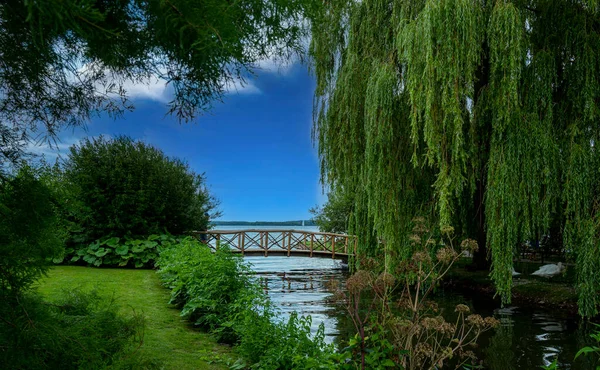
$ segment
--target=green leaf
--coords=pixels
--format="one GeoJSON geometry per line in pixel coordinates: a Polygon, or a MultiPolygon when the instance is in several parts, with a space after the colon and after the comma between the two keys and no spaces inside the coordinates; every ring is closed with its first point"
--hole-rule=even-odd
{"type": "Polygon", "coordinates": [[[131,251],[135,253],[139,253],[144,251],[145,249],[144,245],[136,245],[132,247],[131,251]]]}
{"type": "Polygon", "coordinates": [[[120,238],[116,237],[112,237],[114,238],[110,238],[104,241],[102,244],[108,245],[109,247],[116,248],[119,244],[120,238]]]}
{"type": "Polygon", "coordinates": [[[397,365],[390,359],[385,359],[381,364],[382,366],[387,367],[394,367],[397,365]]]}
{"type": "Polygon", "coordinates": [[[92,264],[98,259],[93,255],[88,254],[83,257],[83,259],[84,261],[90,264],[92,264]]]}
{"type": "Polygon", "coordinates": [[[110,250],[105,248],[100,248],[95,252],[95,256],[98,257],[103,257],[108,254],[110,250]]]}
{"type": "Polygon", "coordinates": [[[129,252],[129,248],[128,246],[123,244],[124,245],[119,245],[115,250],[116,253],[120,255],[125,255],[129,252]]]}
{"type": "Polygon", "coordinates": [[[144,241],[145,248],[149,249],[154,248],[158,245],[158,243],[153,241],[144,241]]]}
{"type": "Polygon", "coordinates": [[[585,354],[590,353],[600,352],[600,348],[595,346],[593,347],[584,347],[579,350],[576,354],[574,358],[575,359],[577,359],[581,354],[585,354]]]}
{"type": "Polygon", "coordinates": [[[89,249],[93,251],[96,251],[100,246],[100,244],[98,240],[95,241],[89,244],[89,249]]]}
{"type": "Polygon", "coordinates": [[[150,235],[147,239],[147,240],[152,241],[159,239],[160,237],[159,235],[153,234],[154,235],[150,235]]]}

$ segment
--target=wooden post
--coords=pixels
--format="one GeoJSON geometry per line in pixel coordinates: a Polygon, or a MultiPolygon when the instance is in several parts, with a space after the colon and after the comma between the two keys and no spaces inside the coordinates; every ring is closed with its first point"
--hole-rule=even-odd
{"type": "Polygon", "coordinates": [[[217,249],[220,245],[220,239],[221,235],[220,234],[216,234],[216,242],[215,249],[217,249]]]}
{"type": "Polygon", "coordinates": [[[348,238],[349,240],[348,236],[345,237],[344,252],[346,254],[348,254],[348,238]]]}
{"type": "Polygon", "coordinates": [[[331,235],[332,245],[332,257],[334,260],[335,256],[335,245],[336,237],[333,235],[331,235]]]}
{"type": "Polygon", "coordinates": [[[310,257],[314,256],[313,255],[313,250],[314,238],[314,234],[311,234],[310,251],[310,257]]]}
{"type": "Polygon", "coordinates": [[[244,255],[244,251],[245,247],[244,248],[245,240],[245,233],[243,230],[239,235],[239,246],[241,250],[242,254],[243,255],[244,255]]]}
{"type": "Polygon", "coordinates": [[[268,232],[264,232],[264,241],[265,257],[269,256],[268,255],[269,234],[268,232]]]}
{"type": "Polygon", "coordinates": [[[290,256],[291,252],[291,240],[292,232],[289,232],[288,237],[288,254],[287,252],[288,257],[290,256]]]}

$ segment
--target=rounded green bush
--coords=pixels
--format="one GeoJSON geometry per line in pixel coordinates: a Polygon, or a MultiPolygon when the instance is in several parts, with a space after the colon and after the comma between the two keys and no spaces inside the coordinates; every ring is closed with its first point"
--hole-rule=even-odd
{"type": "Polygon", "coordinates": [[[162,151],[147,144],[125,137],[110,139],[102,137],[84,140],[81,144],[72,147],[65,165],[65,185],[69,187],[71,195],[69,210],[70,217],[74,217],[77,227],[72,232],[75,243],[89,243],[102,237],[145,237],[152,234],[160,234],[166,232],[177,235],[193,230],[201,230],[207,228],[208,214],[214,209],[216,201],[210,195],[204,185],[204,176],[193,172],[185,162],[179,159],[166,156],[162,151]]]}

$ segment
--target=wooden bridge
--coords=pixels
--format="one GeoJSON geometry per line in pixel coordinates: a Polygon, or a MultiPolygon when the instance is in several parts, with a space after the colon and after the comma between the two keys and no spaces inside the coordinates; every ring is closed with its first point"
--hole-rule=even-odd
{"type": "Polygon", "coordinates": [[[270,230],[249,229],[245,230],[213,230],[194,232],[200,240],[205,239],[205,243],[214,249],[218,245],[227,245],[232,251],[243,255],[280,256],[291,256],[324,257],[347,261],[349,256],[354,255],[357,245],[357,237],[352,235],[316,232],[300,230],[270,230]]]}

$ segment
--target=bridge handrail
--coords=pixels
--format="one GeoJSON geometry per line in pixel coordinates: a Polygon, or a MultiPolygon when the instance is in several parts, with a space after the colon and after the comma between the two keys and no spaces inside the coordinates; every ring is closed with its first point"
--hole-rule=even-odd
{"type": "Polygon", "coordinates": [[[329,255],[333,258],[340,257],[347,258],[356,254],[358,237],[354,235],[291,229],[242,229],[240,230],[217,230],[195,231],[189,233],[197,236],[206,244],[212,248],[216,248],[221,243],[225,242],[232,248],[233,253],[249,254],[264,253],[265,257],[271,254],[285,254],[289,257],[294,254],[304,254],[309,253],[309,257],[325,255],[329,255]]]}
{"type": "Polygon", "coordinates": [[[246,232],[275,232],[284,232],[289,233],[289,232],[310,234],[319,235],[331,236],[342,237],[354,238],[358,237],[354,235],[323,232],[318,232],[305,230],[289,229],[241,229],[239,230],[217,230],[195,231],[190,232],[193,234],[198,234],[202,233],[207,234],[228,234],[246,232]]]}

